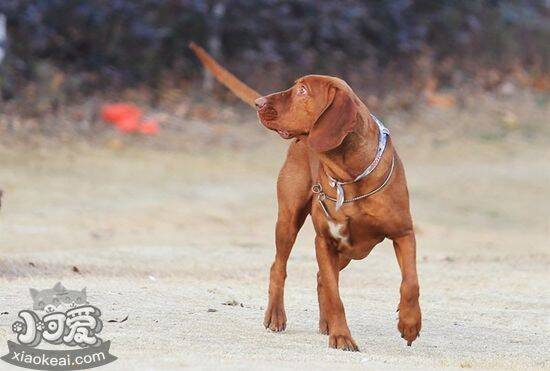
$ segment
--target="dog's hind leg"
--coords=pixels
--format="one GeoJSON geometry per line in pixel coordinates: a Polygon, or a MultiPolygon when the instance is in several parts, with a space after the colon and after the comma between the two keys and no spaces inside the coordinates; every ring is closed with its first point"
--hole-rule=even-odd
{"type": "Polygon", "coordinates": [[[286,315],[284,305],[284,289],[286,274],[287,262],[298,233],[310,211],[311,203],[311,189],[312,183],[307,150],[305,143],[301,142],[295,142],[290,145],[285,163],[280,171],[277,183],[278,211],[278,218],[276,226],[276,255],[270,271],[269,292],[269,300],[264,319],[264,326],[275,332],[283,331],[286,327],[286,315]]]}

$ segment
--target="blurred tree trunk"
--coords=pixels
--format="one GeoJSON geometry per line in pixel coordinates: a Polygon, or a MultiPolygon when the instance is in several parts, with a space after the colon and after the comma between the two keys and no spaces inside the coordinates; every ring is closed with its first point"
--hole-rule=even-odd
{"type": "MultiPolygon", "coordinates": [[[[220,59],[222,52],[222,41],[221,39],[222,27],[221,27],[226,8],[225,1],[215,1],[211,2],[210,10],[209,12],[212,17],[211,28],[207,43],[207,47],[210,54],[216,59],[220,59]]],[[[204,69],[203,89],[208,92],[212,92],[214,87],[214,79],[211,73],[206,69],[204,69]]]]}
{"type": "Polygon", "coordinates": [[[5,73],[6,69],[3,64],[5,58],[7,53],[7,27],[6,16],[0,12],[0,101],[10,95],[7,92],[7,74],[5,73]]]}
{"type": "Polygon", "coordinates": [[[5,15],[4,15],[0,13],[0,65],[1,65],[6,54],[7,40],[6,19],[5,15]]]}

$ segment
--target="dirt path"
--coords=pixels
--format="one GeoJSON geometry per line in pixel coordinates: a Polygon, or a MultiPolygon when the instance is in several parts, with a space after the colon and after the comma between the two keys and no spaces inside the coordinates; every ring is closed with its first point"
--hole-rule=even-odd
{"type": "Polygon", "coordinates": [[[286,295],[288,330],[279,335],[265,331],[261,325],[266,299],[268,269],[274,253],[273,228],[276,212],[274,189],[276,174],[286,147],[275,139],[255,150],[212,152],[196,155],[132,147],[115,150],[76,145],[61,149],[0,148],[0,183],[5,192],[0,220],[0,312],[9,312],[0,316],[0,351],[4,354],[6,339],[13,339],[10,327],[18,312],[31,304],[28,287],[47,288],[60,279],[69,288],[87,287],[90,301],[102,309],[104,320],[129,317],[125,323],[106,323],[102,335],[112,340],[112,353],[120,358],[110,368],[235,368],[341,369],[514,368],[537,369],[550,367],[550,295],[548,283],[550,228],[549,146],[471,143],[449,144],[421,151],[422,146],[413,139],[402,138],[399,151],[406,165],[418,234],[421,299],[424,320],[422,338],[407,348],[396,330],[399,272],[390,243],[382,243],[366,260],[352,263],[342,274],[341,288],[350,328],[362,352],[348,353],[327,349],[327,337],[317,334],[316,267],[310,222],[301,233],[290,259],[286,295]],[[222,304],[234,300],[238,305],[222,304]]]}

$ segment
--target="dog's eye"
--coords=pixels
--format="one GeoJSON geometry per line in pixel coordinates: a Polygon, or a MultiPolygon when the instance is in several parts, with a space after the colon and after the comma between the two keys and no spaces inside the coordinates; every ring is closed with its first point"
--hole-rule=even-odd
{"type": "Polygon", "coordinates": [[[297,95],[307,95],[307,90],[304,86],[300,86],[297,91],[297,95]]]}

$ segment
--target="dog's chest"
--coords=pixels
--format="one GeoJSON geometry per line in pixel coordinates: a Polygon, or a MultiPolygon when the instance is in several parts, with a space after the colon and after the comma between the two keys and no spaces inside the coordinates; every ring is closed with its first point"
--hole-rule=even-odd
{"type": "Polygon", "coordinates": [[[327,220],[323,234],[328,238],[332,240],[338,252],[352,259],[362,259],[367,256],[374,246],[382,240],[378,234],[372,233],[374,229],[372,225],[363,223],[354,223],[351,219],[347,219],[338,221],[333,219],[327,220]]]}
{"type": "Polygon", "coordinates": [[[344,245],[350,245],[350,235],[348,226],[348,222],[340,222],[329,220],[327,221],[328,227],[328,232],[333,239],[338,243],[344,245]]]}

